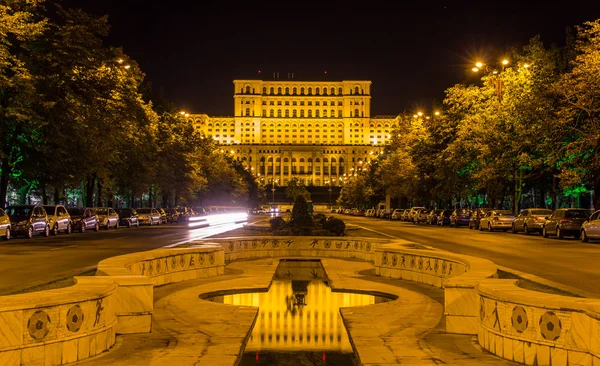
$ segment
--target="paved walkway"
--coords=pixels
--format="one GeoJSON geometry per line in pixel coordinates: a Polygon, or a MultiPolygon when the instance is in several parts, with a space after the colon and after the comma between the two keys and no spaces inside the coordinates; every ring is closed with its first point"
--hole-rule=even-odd
{"type": "MultiPolygon", "coordinates": [[[[133,365],[233,365],[257,314],[257,307],[223,305],[198,299],[198,294],[229,289],[266,289],[278,264],[278,259],[262,259],[251,261],[238,261],[227,265],[224,276],[182,282],[155,288],[155,303],[152,334],[118,336],[117,345],[109,352],[78,364],[133,365]]],[[[395,301],[362,307],[342,308],[342,316],[361,364],[368,365],[408,364],[413,365],[514,365],[480,350],[471,336],[444,334],[443,329],[443,291],[429,286],[375,276],[371,265],[364,262],[335,259],[324,259],[323,263],[334,289],[353,289],[391,293],[400,297],[395,301]]]]}

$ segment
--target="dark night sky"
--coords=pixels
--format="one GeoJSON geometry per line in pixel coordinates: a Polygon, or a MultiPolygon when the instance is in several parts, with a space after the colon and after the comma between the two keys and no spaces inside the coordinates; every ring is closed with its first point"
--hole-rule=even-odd
{"type": "Polygon", "coordinates": [[[280,2],[250,1],[244,3],[209,0],[157,2],[142,0],[63,0],[64,5],[81,8],[93,14],[108,14],[112,30],[106,43],[122,47],[127,54],[138,62],[155,89],[162,87],[167,98],[183,109],[195,113],[207,113],[212,116],[232,115],[233,106],[233,78],[260,78],[259,69],[265,77],[278,70],[282,76],[293,71],[297,80],[322,79],[325,69],[329,80],[358,79],[372,80],[372,114],[396,114],[404,110],[412,111],[430,106],[433,100],[442,101],[446,88],[472,77],[470,67],[477,58],[493,63],[512,47],[520,48],[538,33],[546,45],[564,42],[565,28],[600,18],[600,1],[557,1],[553,4],[497,1],[478,2],[398,1],[314,1],[280,2]]]}

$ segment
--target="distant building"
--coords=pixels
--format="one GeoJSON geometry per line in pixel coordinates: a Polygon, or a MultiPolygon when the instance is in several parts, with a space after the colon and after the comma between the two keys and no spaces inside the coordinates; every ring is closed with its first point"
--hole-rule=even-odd
{"type": "Polygon", "coordinates": [[[189,120],[208,137],[213,138],[228,149],[256,175],[263,184],[287,185],[290,180],[297,179],[308,186],[340,186],[352,176],[360,172],[389,140],[390,135],[399,122],[399,116],[370,116],[371,99],[370,92],[371,81],[352,80],[338,81],[297,81],[288,75],[288,79],[279,79],[276,73],[273,80],[234,80],[234,117],[211,117],[205,114],[190,114],[189,120]]]}

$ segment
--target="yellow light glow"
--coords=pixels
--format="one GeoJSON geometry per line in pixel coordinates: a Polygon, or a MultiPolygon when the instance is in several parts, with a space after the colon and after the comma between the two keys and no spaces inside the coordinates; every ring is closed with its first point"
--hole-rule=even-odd
{"type": "Polygon", "coordinates": [[[412,116],[415,118],[419,118],[418,117],[416,114],[412,116]]]}
{"type": "Polygon", "coordinates": [[[495,69],[493,72],[493,74],[497,74],[498,73],[495,69]]]}
{"type": "Polygon", "coordinates": [[[189,117],[189,113],[187,113],[186,112],[185,117],[189,117]]]}
{"type": "Polygon", "coordinates": [[[479,69],[475,67],[473,68],[472,69],[473,72],[478,72],[479,70],[479,69]]]}
{"type": "Polygon", "coordinates": [[[483,63],[482,62],[478,62],[475,64],[477,68],[481,68],[483,65],[483,63]]]}
{"type": "Polygon", "coordinates": [[[527,63],[523,65],[525,67],[523,68],[528,68],[529,67],[529,63],[528,65],[527,63]]]}
{"type": "Polygon", "coordinates": [[[510,62],[506,59],[504,59],[502,62],[503,65],[506,65],[510,62]]]}
{"type": "Polygon", "coordinates": [[[441,112],[437,111],[435,113],[436,117],[438,115],[440,115],[440,113],[441,112]]]}
{"type": "Polygon", "coordinates": [[[179,112],[181,115],[185,115],[187,113],[185,111],[181,111],[179,112]]]}
{"type": "Polygon", "coordinates": [[[127,65],[123,68],[128,69],[132,66],[128,65],[127,65]]]}
{"type": "Polygon", "coordinates": [[[423,113],[419,111],[418,113],[417,111],[418,116],[422,116],[423,114],[423,113]]]}
{"type": "Polygon", "coordinates": [[[118,63],[122,63],[125,61],[122,59],[118,59],[117,61],[118,63]]]}

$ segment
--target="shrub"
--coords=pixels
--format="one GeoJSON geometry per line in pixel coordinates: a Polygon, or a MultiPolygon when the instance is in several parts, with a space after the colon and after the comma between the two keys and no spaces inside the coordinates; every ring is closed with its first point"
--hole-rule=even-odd
{"type": "Polygon", "coordinates": [[[323,225],[325,222],[327,218],[323,213],[318,213],[313,216],[313,219],[321,225],[323,225]]]}
{"type": "Polygon", "coordinates": [[[285,224],[285,220],[282,217],[278,216],[271,219],[269,220],[270,224],[271,230],[276,231],[284,228],[285,224]]]}
{"type": "Polygon", "coordinates": [[[328,230],[334,234],[338,236],[340,236],[344,235],[345,231],[345,223],[340,219],[331,217],[323,224],[323,228],[328,230]]]}
{"type": "Polygon", "coordinates": [[[291,225],[296,228],[311,227],[313,224],[312,217],[310,213],[308,208],[308,204],[304,196],[300,195],[297,197],[292,210],[292,216],[290,222],[291,225]]]}

